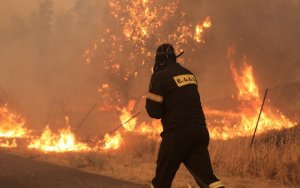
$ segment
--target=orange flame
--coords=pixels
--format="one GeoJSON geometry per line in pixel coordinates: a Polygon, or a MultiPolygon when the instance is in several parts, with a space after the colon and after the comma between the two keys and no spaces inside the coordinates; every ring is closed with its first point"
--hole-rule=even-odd
{"type": "Polygon", "coordinates": [[[248,65],[247,66],[246,57],[244,57],[244,63],[243,61],[244,68],[241,75],[239,75],[233,63],[231,63],[231,69],[235,83],[239,91],[239,97],[240,97],[245,100],[258,99],[259,99],[259,95],[258,88],[255,81],[253,74],[253,67],[248,65]]]}
{"type": "Polygon", "coordinates": [[[201,42],[203,42],[203,33],[205,29],[210,28],[212,24],[211,23],[210,17],[206,17],[206,18],[202,24],[198,24],[195,29],[195,31],[194,40],[200,43],[201,42]]]}
{"type": "Polygon", "coordinates": [[[112,135],[106,134],[104,137],[104,141],[103,139],[104,145],[102,148],[104,150],[115,150],[119,148],[121,144],[122,140],[122,137],[120,133],[118,132],[115,133],[115,134],[111,136],[112,135]]]}
{"type": "Polygon", "coordinates": [[[6,106],[0,107],[0,137],[9,138],[24,138],[29,136],[30,132],[29,130],[24,127],[25,123],[26,123],[25,119],[18,115],[18,114],[10,112],[7,106],[8,105],[4,105],[6,106]]]}
{"type": "Polygon", "coordinates": [[[126,131],[132,131],[134,130],[136,126],[137,118],[134,118],[129,121],[130,122],[125,123],[125,122],[129,120],[132,116],[132,114],[125,108],[123,108],[121,112],[122,112],[121,116],[120,117],[121,122],[126,124],[124,124],[124,126],[122,127],[124,127],[126,131]]]}
{"type": "Polygon", "coordinates": [[[4,141],[0,139],[0,147],[9,148],[13,148],[17,147],[16,139],[13,139],[11,142],[7,140],[4,141]]]}
{"type": "Polygon", "coordinates": [[[67,128],[59,130],[57,134],[53,132],[50,130],[49,126],[46,126],[43,132],[39,138],[31,140],[29,145],[28,146],[29,149],[35,149],[46,152],[68,152],[91,151],[92,149],[86,144],[77,141],[75,136],[73,132],[71,131],[70,126],[68,123],[68,118],[66,117],[67,124],[67,128]]]}
{"type": "MultiPolygon", "coordinates": [[[[234,62],[231,58],[231,69],[235,83],[239,91],[239,94],[237,98],[239,102],[239,112],[227,112],[204,108],[205,113],[208,117],[212,117],[215,119],[211,122],[210,131],[211,137],[214,139],[220,139],[225,140],[234,138],[242,136],[252,136],[254,131],[262,103],[258,88],[253,75],[253,67],[247,64],[245,56],[244,58],[243,64],[243,68],[240,74],[234,65],[234,62]],[[217,124],[221,126],[215,126],[214,124],[217,124]]],[[[278,110],[269,105],[264,107],[260,120],[258,125],[257,134],[262,134],[272,130],[280,130],[296,126],[296,123],[291,121],[278,110]]],[[[229,49],[228,57],[230,58],[235,52],[234,47],[229,49]]]]}
{"type": "MultiPolygon", "coordinates": [[[[120,120],[122,125],[123,123],[123,127],[126,131],[131,132],[135,129],[137,120],[137,118],[130,119],[132,118],[132,114],[131,112],[133,109],[135,104],[135,100],[131,100],[126,109],[125,107],[120,110],[121,111],[120,120]]],[[[102,149],[107,150],[115,150],[119,148],[121,144],[122,140],[122,136],[120,132],[119,131],[114,134],[115,135],[106,134],[103,141],[104,143],[104,147],[103,145],[102,149]]]]}
{"type": "MultiPolygon", "coordinates": [[[[206,17],[202,24],[195,25],[187,21],[186,16],[186,12],[180,9],[180,0],[171,1],[147,0],[133,1],[127,0],[123,1],[119,0],[109,0],[110,12],[113,17],[118,21],[121,27],[121,32],[118,34],[113,33],[110,28],[108,28],[100,34],[92,44],[89,49],[85,51],[84,56],[86,63],[90,64],[98,47],[105,42],[111,41],[112,46],[117,47],[115,51],[112,51],[108,58],[108,62],[115,63],[116,57],[116,51],[121,52],[124,50],[124,41],[130,41],[133,45],[139,49],[138,52],[146,57],[151,57],[151,52],[147,46],[151,43],[158,45],[164,42],[169,42],[175,45],[180,51],[183,45],[187,45],[192,39],[199,43],[204,43],[203,38],[204,31],[212,26],[212,23],[210,17],[206,17]],[[179,17],[179,21],[174,29],[167,33],[166,34],[167,29],[162,29],[163,26],[168,24],[168,21],[179,17]],[[156,41],[152,41],[152,38],[156,38],[156,41]]],[[[108,66],[113,72],[117,71],[116,67],[112,67],[108,66]]],[[[136,59],[136,56],[128,58],[132,60],[136,59]]]]}
{"type": "Polygon", "coordinates": [[[206,18],[203,23],[204,24],[202,24],[204,28],[210,28],[212,24],[211,21],[210,17],[209,16],[207,17],[206,18]]]}
{"type": "Polygon", "coordinates": [[[160,120],[154,120],[151,125],[147,124],[148,123],[142,122],[139,126],[139,127],[136,131],[141,134],[145,134],[149,136],[148,137],[152,138],[154,137],[158,137],[161,132],[163,131],[162,126],[160,122],[160,120]]]}
{"type": "MultiPolygon", "coordinates": [[[[147,135],[148,138],[153,138],[158,137],[158,136],[162,131],[162,127],[159,120],[152,121],[152,125],[146,124],[148,123],[142,122],[141,124],[137,125],[137,118],[132,118],[133,114],[131,113],[134,108],[135,104],[135,100],[131,100],[127,106],[125,109],[125,107],[121,109],[121,111],[120,120],[123,125],[125,132],[129,132],[138,134],[147,135]]],[[[123,141],[122,135],[119,131],[114,134],[115,135],[106,134],[103,141],[104,145],[101,149],[108,150],[114,150],[118,149],[123,141]]]]}

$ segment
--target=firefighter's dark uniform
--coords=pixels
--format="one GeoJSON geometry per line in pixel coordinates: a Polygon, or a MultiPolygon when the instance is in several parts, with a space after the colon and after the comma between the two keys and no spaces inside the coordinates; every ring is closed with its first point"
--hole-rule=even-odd
{"type": "Polygon", "coordinates": [[[173,179],[182,161],[189,171],[194,177],[197,183],[201,188],[206,187],[223,187],[222,183],[217,179],[213,172],[207,147],[209,143],[209,134],[206,126],[205,119],[200,100],[196,78],[191,72],[176,62],[167,64],[162,70],[155,72],[152,76],[146,103],[146,109],[149,115],[153,118],[161,119],[163,125],[162,140],[158,155],[156,171],[156,174],[152,181],[152,185],[156,188],[167,188],[171,187],[173,179]]]}

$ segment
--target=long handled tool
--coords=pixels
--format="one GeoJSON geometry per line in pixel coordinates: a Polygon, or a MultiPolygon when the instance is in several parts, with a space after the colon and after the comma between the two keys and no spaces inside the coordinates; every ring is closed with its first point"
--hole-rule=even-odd
{"type": "Polygon", "coordinates": [[[78,125],[74,132],[77,132],[79,129],[84,123],[90,115],[94,109],[97,105],[97,103],[95,103],[90,109],[87,114],[86,114],[82,120],[78,125]]]}
{"type": "Polygon", "coordinates": [[[126,121],[124,122],[120,125],[109,132],[108,133],[108,134],[112,134],[121,128],[132,120],[136,117],[142,113],[140,112],[138,112],[135,114],[130,118],[126,121]]]}

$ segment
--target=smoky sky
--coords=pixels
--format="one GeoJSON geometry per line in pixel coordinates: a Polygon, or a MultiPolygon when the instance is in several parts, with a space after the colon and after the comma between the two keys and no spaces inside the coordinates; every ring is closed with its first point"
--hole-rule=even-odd
{"type": "Polygon", "coordinates": [[[189,3],[184,3],[185,7],[192,12],[199,10],[200,14],[192,14],[194,19],[199,15],[211,15],[213,22],[213,26],[206,43],[206,47],[203,51],[205,57],[198,63],[205,63],[207,70],[203,78],[203,85],[202,90],[204,95],[210,95],[214,96],[215,92],[220,98],[223,94],[227,95],[234,90],[229,71],[228,63],[225,59],[227,47],[235,46],[240,56],[246,56],[248,63],[254,67],[254,74],[260,89],[271,87],[281,84],[299,81],[300,57],[297,52],[300,46],[300,24],[300,1],[283,1],[279,0],[271,1],[249,1],[233,0],[231,1],[189,1],[189,3]],[[209,93],[204,92],[209,87],[209,93]],[[195,6],[188,6],[193,3],[195,6]]]}
{"type": "MultiPolygon", "coordinates": [[[[42,0],[27,1],[23,0],[0,1],[0,88],[6,93],[0,96],[5,103],[9,103],[28,118],[28,123],[34,128],[41,128],[58,114],[69,115],[70,108],[76,108],[78,113],[72,118],[71,123],[76,125],[93,103],[101,98],[97,90],[101,84],[103,76],[92,67],[85,64],[83,56],[85,50],[92,44],[99,32],[110,26],[114,26],[116,22],[110,14],[107,0],[66,0],[62,1],[42,0]]],[[[260,89],[287,83],[300,81],[300,34],[300,0],[232,0],[228,1],[214,0],[199,1],[195,0],[182,0],[179,7],[186,12],[188,19],[201,21],[205,16],[210,16],[212,21],[212,28],[205,34],[205,43],[200,53],[194,56],[193,63],[197,63],[202,70],[197,73],[202,102],[229,96],[237,92],[232,77],[226,56],[228,47],[235,46],[239,57],[246,56],[248,63],[254,67],[254,74],[260,89]]],[[[103,124],[102,122],[109,122],[105,115],[100,115],[92,121],[96,125],[89,130],[111,127],[110,123],[103,124]]],[[[142,90],[147,90],[149,84],[145,82],[141,83],[133,82],[142,90]]],[[[241,64],[237,57],[237,65],[241,64]]],[[[102,63],[97,59],[96,63],[102,63]]]]}

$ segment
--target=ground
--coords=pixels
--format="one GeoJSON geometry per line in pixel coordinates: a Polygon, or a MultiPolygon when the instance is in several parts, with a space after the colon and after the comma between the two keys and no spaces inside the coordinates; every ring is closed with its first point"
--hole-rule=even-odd
{"type": "MultiPolygon", "coordinates": [[[[148,187],[146,181],[136,181],[147,175],[149,181],[153,174],[154,166],[146,165],[138,162],[132,166],[136,166],[135,171],[138,171],[141,177],[137,177],[132,179],[128,179],[125,170],[129,173],[133,173],[133,167],[129,167],[121,164],[118,166],[119,170],[103,171],[97,171],[90,168],[82,168],[66,167],[71,165],[67,165],[59,160],[54,159],[55,156],[45,157],[46,155],[27,155],[6,150],[2,150],[0,153],[0,188],[53,188],[94,188],[98,187],[105,188],[131,188],[148,187]],[[113,176],[116,178],[111,178],[107,176],[113,176]],[[129,181],[136,182],[131,184],[129,181]],[[147,172],[144,175],[143,172],[147,172]]],[[[264,188],[288,188],[275,181],[268,181],[262,178],[245,177],[231,176],[229,175],[220,177],[225,184],[227,188],[251,188],[255,187],[264,188]]],[[[176,176],[172,187],[177,188],[190,188],[197,187],[193,181],[192,177],[188,174],[183,166],[182,166],[176,176]]]]}
{"type": "Polygon", "coordinates": [[[56,165],[44,162],[18,156],[6,153],[2,151],[0,154],[0,188],[54,188],[100,188],[142,188],[148,186],[139,185],[137,184],[102,176],[80,171],[72,168],[61,166],[56,165]]]}

